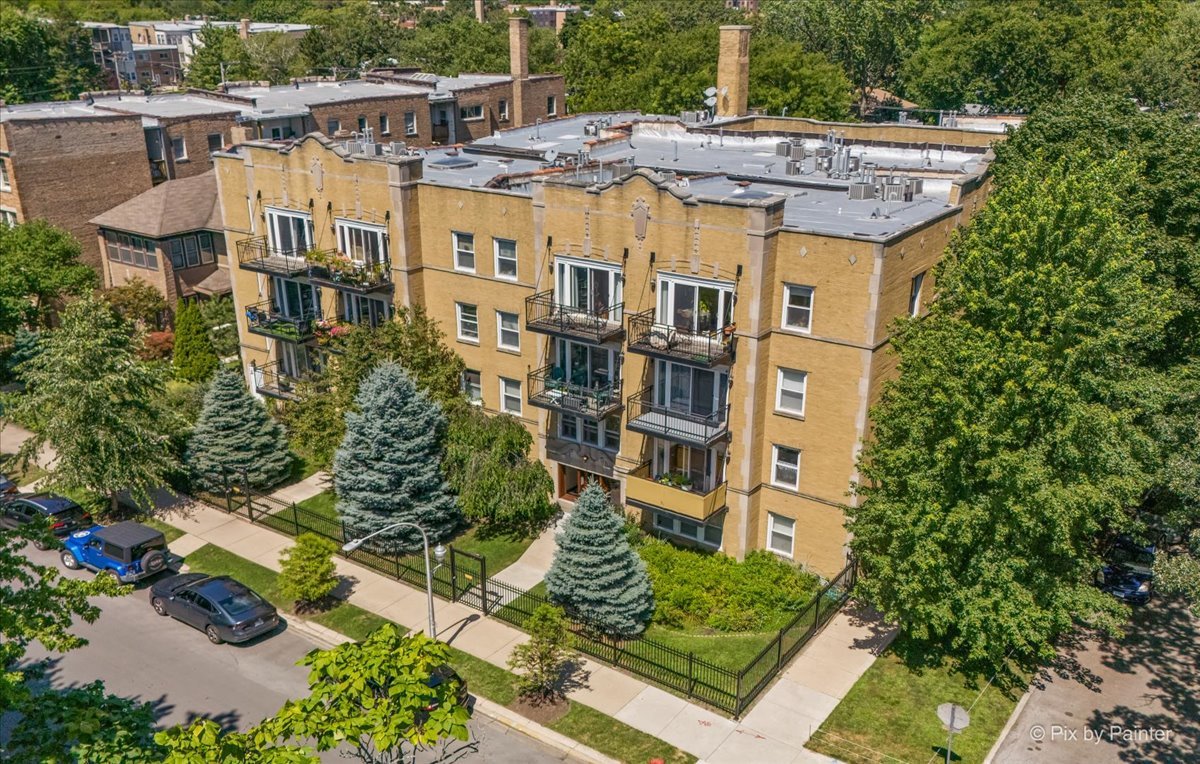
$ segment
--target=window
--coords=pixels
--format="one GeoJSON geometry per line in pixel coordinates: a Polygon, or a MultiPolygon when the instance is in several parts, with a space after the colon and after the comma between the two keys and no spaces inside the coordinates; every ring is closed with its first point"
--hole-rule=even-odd
{"type": "Polygon", "coordinates": [[[520,350],[519,316],[515,313],[496,311],[498,336],[497,343],[500,348],[514,350],[520,350]]]}
{"type": "Polygon", "coordinates": [[[495,277],[513,280],[517,280],[517,246],[515,241],[500,239],[493,239],[495,255],[495,277]]]}
{"type": "Polygon", "coordinates": [[[390,135],[390,122],[388,114],[380,114],[379,119],[379,129],[382,136],[390,135]]]}
{"type": "Polygon", "coordinates": [[[16,213],[14,210],[0,208],[0,225],[8,227],[12,227],[17,224],[16,213]]]}
{"type": "Polygon", "coordinates": [[[498,104],[498,112],[500,121],[507,121],[509,118],[509,108],[508,101],[504,99],[501,99],[498,104]]]}
{"type": "Polygon", "coordinates": [[[776,445],[773,449],[773,464],[771,481],[773,485],[798,491],[799,480],[800,450],[776,445]]]}
{"type": "Polygon", "coordinates": [[[590,418],[573,416],[568,414],[562,414],[559,418],[559,439],[583,443],[599,447],[604,450],[616,452],[620,450],[620,433],[621,429],[620,416],[616,415],[611,416],[602,421],[590,418]]]}
{"type": "Polygon", "coordinates": [[[683,537],[714,548],[719,548],[722,540],[722,530],[720,526],[701,523],[664,512],[654,512],[654,529],[670,534],[683,537]]]}
{"type": "Polygon", "coordinates": [[[458,334],[458,339],[477,342],[479,338],[479,332],[477,306],[460,303],[456,303],[458,334]]]}
{"type": "Polygon", "coordinates": [[[224,142],[222,133],[216,133],[207,135],[207,139],[208,153],[220,152],[224,146],[224,142]]]}
{"type": "Polygon", "coordinates": [[[338,132],[340,129],[340,121],[336,119],[329,119],[327,122],[327,134],[331,136],[338,132]]]}
{"type": "Polygon", "coordinates": [[[807,380],[807,372],[791,370],[780,368],[778,372],[776,410],[803,416],[805,411],[805,404],[807,380]]]}
{"type": "Polygon", "coordinates": [[[619,322],[623,319],[616,305],[622,302],[622,281],[620,268],[600,267],[595,263],[560,257],[556,259],[556,302],[583,310],[612,322],[619,322]]]}
{"type": "Polygon", "coordinates": [[[556,96],[552,95],[547,97],[546,106],[546,115],[552,117],[557,115],[556,100],[556,96]]]}
{"type": "Polygon", "coordinates": [[[467,396],[469,401],[475,405],[482,405],[482,395],[481,372],[467,369],[463,371],[462,384],[462,390],[467,396]]]}
{"type": "Polygon", "coordinates": [[[377,327],[392,317],[394,310],[391,302],[338,290],[338,297],[341,303],[339,313],[346,322],[377,327]]]}
{"type": "Polygon", "coordinates": [[[157,243],[153,240],[121,233],[106,232],[105,236],[107,254],[110,260],[133,266],[158,270],[157,243]]]}
{"type": "Polygon", "coordinates": [[[473,234],[453,232],[453,240],[455,261],[454,266],[456,270],[475,272],[475,251],[473,234]]]}
{"type": "Polygon", "coordinates": [[[201,232],[197,234],[200,251],[200,259],[202,264],[212,264],[215,260],[215,252],[212,234],[208,232],[201,232]]]}
{"type": "Polygon", "coordinates": [[[767,541],[769,550],[789,558],[793,557],[793,548],[795,524],[795,520],[768,512],[768,536],[767,541]]]}
{"type": "Polygon", "coordinates": [[[176,161],[182,161],[187,159],[186,141],[183,137],[171,138],[172,155],[176,161]]]}
{"type": "Polygon", "coordinates": [[[357,119],[357,128],[359,133],[365,133],[368,127],[368,118],[364,115],[360,115],[357,119]]]}
{"type": "Polygon", "coordinates": [[[521,381],[504,378],[500,378],[501,404],[501,410],[506,413],[517,415],[521,415],[522,409],[521,386],[521,381]]]}
{"type": "Polygon", "coordinates": [[[355,221],[336,219],[338,249],[359,265],[379,265],[387,262],[387,240],[385,227],[366,224],[355,221]]]}
{"type": "Polygon", "coordinates": [[[4,157],[0,157],[0,189],[7,190],[11,190],[11,182],[7,162],[9,161],[4,157]]]}
{"type": "Polygon", "coordinates": [[[911,283],[908,311],[910,316],[915,317],[919,315],[920,307],[921,293],[925,276],[925,272],[921,272],[913,277],[911,283]]]}
{"type": "Polygon", "coordinates": [[[480,103],[475,105],[465,106],[460,107],[460,118],[465,121],[472,121],[481,120],[483,117],[483,107],[480,103]]]}
{"type": "Polygon", "coordinates": [[[268,237],[271,247],[290,253],[302,253],[309,249],[313,240],[313,226],[310,214],[287,210],[267,208],[268,237]]]}
{"type": "Polygon", "coordinates": [[[405,134],[409,136],[416,135],[417,133],[417,128],[416,113],[412,111],[404,112],[404,124],[405,134]]]}
{"type": "Polygon", "coordinates": [[[784,326],[806,332],[811,329],[813,298],[814,291],[812,287],[785,285],[785,301],[783,319],[784,326]]]}
{"type": "Polygon", "coordinates": [[[733,283],[681,278],[677,276],[668,277],[664,275],[659,277],[657,317],[657,322],[683,331],[706,334],[718,331],[732,324],[733,296],[733,283]]]}

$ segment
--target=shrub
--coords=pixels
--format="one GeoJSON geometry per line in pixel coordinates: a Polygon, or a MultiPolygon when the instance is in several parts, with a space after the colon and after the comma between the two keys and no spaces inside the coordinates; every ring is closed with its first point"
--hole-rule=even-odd
{"type": "Polygon", "coordinates": [[[297,609],[313,608],[332,593],[338,584],[335,565],[332,558],[337,549],[334,543],[313,533],[304,533],[298,537],[294,546],[283,551],[280,558],[280,591],[283,596],[296,604],[297,609]]]}
{"type": "Polygon", "coordinates": [[[742,563],[728,556],[681,548],[663,541],[648,539],[637,550],[646,562],[658,603],[653,620],[661,625],[680,628],[705,627],[724,632],[773,630],[779,628],[811,599],[819,585],[816,577],[765,551],[750,552],[742,563]]]}
{"type": "Polygon", "coordinates": [[[561,609],[548,604],[541,604],[524,624],[531,637],[528,642],[518,645],[507,662],[511,669],[523,672],[518,678],[518,693],[534,704],[555,702],[563,697],[562,681],[568,658],[566,647],[568,635],[566,619],[561,609]]]}
{"type": "Polygon", "coordinates": [[[144,360],[150,361],[167,359],[171,357],[173,350],[175,338],[174,332],[169,330],[148,332],[144,337],[142,347],[139,352],[139,356],[144,360]]]}

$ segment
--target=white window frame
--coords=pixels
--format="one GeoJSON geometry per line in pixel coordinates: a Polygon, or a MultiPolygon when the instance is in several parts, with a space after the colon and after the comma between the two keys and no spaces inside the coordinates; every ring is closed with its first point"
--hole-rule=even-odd
{"type": "Polygon", "coordinates": [[[497,342],[498,348],[506,350],[519,351],[521,347],[520,324],[520,319],[519,314],[504,311],[496,310],[497,342]],[[505,317],[512,318],[512,326],[507,328],[504,324],[505,317]],[[505,334],[515,337],[515,343],[505,341],[505,334]]]}
{"type": "Polygon", "coordinates": [[[768,520],[766,544],[768,550],[780,556],[790,559],[794,559],[794,552],[796,520],[770,512],[768,512],[768,520]],[[789,538],[788,550],[785,552],[778,549],[774,546],[774,538],[777,531],[780,535],[789,538]],[[777,521],[790,522],[792,526],[786,531],[781,528],[776,528],[777,521]]]}
{"type": "Polygon", "coordinates": [[[357,118],[357,122],[358,132],[361,134],[365,134],[369,126],[369,118],[365,115],[359,115],[357,118]]]}
{"type": "Polygon", "coordinates": [[[785,284],[784,291],[784,301],[781,321],[783,327],[795,331],[806,333],[811,332],[814,305],[815,289],[809,286],[785,284]],[[789,322],[789,311],[794,310],[807,310],[807,322],[802,325],[789,322]],[[794,294],[807,294],[808,302],[807,308],[792,305],[792,298],[794,294]]]}
{"type": "Polygon", "coordinates": [[[563,414],[559,414],[558,438],[562,440],[584,444],[606,451],[615,453],[620,451],[621,426],[619,415],[612,415],[598,420],[586,417],[563,414]],[[588,441],[583,437],[585,420],[596,422],[598,442],[594,443],[588,441]],[[616,420],[610,427],[610,420],[616,420]]]}
{"type": "Polygon", "coordinates": [[[456,326],[457,338],[461,341],[469,342],[475,344],[479,344],[479,328],[478,309],[477,305],[456,302],[456,326]],[[474,325],[474,335],[464,333],[464,308],[474,312],[474,316],[465,320],[474,325]]]}
{"type": "Polygon", "coordinates": [[[509,121],[509,103],[507,99],[500,99],[498,105],[498,113],[500,121],[509,121]]]}
{"type": "Polygon", "coordinates": [[[11,181],[8,163],[9,160],[8,156],[0,156],[0,190],[9,191],[11,190],[11,181]]]}
{"type": "Polygon", "coordinates": [[[720,550],[723,542],[723,527],[698,521],[680,517],[664,511],[654,511],[653,516],[653,528],[657,531],[693,541],[707,548],[720,550]],[[704,532],[709,527],[718,529],[722,537],[722,542],[714,543],[706,538],[704,532]],[[697,527],[698,533],[694,534],[684,532],[684,523],[689,523],[697,527]]]}
{"type": "Polygon", "coordinates": [[[452,231],[452,242],[453,262],[454,270],[462,272],[475,273],[477,265],[477,254],[474,241],[475,238],[473,233],[452,231]],[[470,267],[465,267],[460,264],[460,256],[469,254],[471,261],[470,267]],[[469,240],[470,244],[470,250],[464,249],[461,245],[464,240],[469,240]]]}
{"type": "Polygon", "coordinates": [[[354,262],[360,265],[387,263],[388,259],[388,241],[387,230],[385,226],[375,225],[349,219],[335,218],[338,249],[354,262]],[[365,240],[368,235],[376,238],[376,250],[379,256],[377,261],[356,256],[353,239],[356,234],[363,237],[365,250],[365,240]]]}
{"type": "Polygon", "coordinates": [[[464,122],[468,122],[481,121],[484,117],[484,110],[482,104],[471,104],[473,105],[460,106],[460,119],[464,122]]]}
{"type": "Polygon", "coordinates": [[[656,313],[656,322],[661,325],[671,326],[687,332],[708,332],[699,326],[700,319],[701,289],[713,290],[717,291],[716,326],[712,331],[720,331],[733,324],[734,283],[729,281],[702,279],[675,274],[659,273],[657,279],[658,283],[656,313]],[[693,290],[693,300],[690,307],[684,309],[691,312],[690,326],[679,325],[675,320],[676,299],[679,289],[685,287],[693,290]]]}
{"type": "Polygon", "coordinates": [[[390,135],[390,118],[388,114],[381,113],[379,116],[380,134],[382,136],[386,136],[390,135]]]}
{"type": "Polygon", "coordinates": [[[14,227],[17,223],[15,210],[8,208],[0,207],[0,225],[8,227],[14,227]]]}
{"type": "MultiPolygon", "coordinates": [[[[623,282],[620,265],[569,257],[560,256],[555,258],[555,268],[556,280],[555,302],[590,312],[599,307],[607,308],[623,303],[623,282]],[[586,280],[587,290],[590,294],[593,278],[607,278],[608,305],[596,306],[589,296],[581,297],[575,290],[576,283],[573,277],[575,269],[587,269],[589,272],[586,280]],[[591,270],[600,272],[599,276],[592,275],[591,270]]],[[[611,322],[621,322],[623,318],[620,308],[607,318],[611,322]]]]}
{"type": "Polygon", "coordinates": [[[921,308],[921,295],[923,290],[923,286],[927,271],[922,271],[912,277],[910,284],[909,309],[910,318],[919,316],[921,308]]]}
{"type": "Polygon", "coordinates": [[[799,491],[800,469],[802,458],[802,453],[800,449],[788,446],[772,445],[771,485],[794,491],[799,491]],[[795,476],[791,483],[780,480],[779,471],[781,466],[789,470],[794,470],[795,476]],[[781,451],[795,452],[795,464],[787,462],[781,460],[781,451]]]}
{"type": "Polygon", "coordinates": [[[416,111],[408,111],[404,113],[404,128],[406,136],[412,136],[418,134],[416,111]]]}
{"type": "Polygon", "coordinates": [[[555,95],[547,96],[547,117],[557,117],[557,98],[555,95]]]}
{"type": "Polygon", "coordinates": [[[500,412],[507,413],[516,416],[521,416],[523,409],[522,388],[520,380],[512,379],[503,377],[499,377],[500,399],[500,412]],[[510,397],[515,398],[515,409],[509,407],[509,401],[510,397]],[[515,396],[509,391],[509,385],[514,385],[516,391],[515,396]]]}
{"type": "Polygon", "coordinates": [[[268,207],[266,211],[268,232],[268,242],[272,248],[280,248],[279,226],[283,218],[301,219],[306,224],[303,228],[305,235],[305,240],[302,246],[296,248],[297,252],[302,253],[312,248],[314,237],[312,218],[311,214],[288,209],[268,207]]]}
{"type": "Polygon", "coordinates": [[[328,137],[333,137],[333,135],[341,130],[341,124],[339,119],[328,119],[326,125],[329,135],[328,137]]]}
{"type": "Polygon", "coordinates": [[[464,369],[461,384],[462,391],[466,394],[468,400],[472,405],[483,406],[483,399],[482,374],[479,370],[464,369]],[[476,381],[473,383],[469,380],[468,375],[474,375],[476,381]]]}
{"type": "Polygon", "coordinates": [[[804,371],[779,367],[777,371],[777,385],[775,401],[775,411],[798,416],[804,416],[807,405],[807,390],[808,372],[804,371]],[[790,374],[801,376],[799,393],[802,397],[800,410],[785,408],[782,404],[785,376],[790,374]]]}
{"type": "Polygon", "coordinates": [[[517,281],[519,270],[517,250],[517,242],[514,240],[493,237],[494,263],[494,273],[496,278],[506,280],[517,281]],[[509,275],[501,272],[501,260],[511,260],[513,273],[509,275]],[[512,244],[512,254],[511,258],[501,256],[501,244],[512,244]]]}

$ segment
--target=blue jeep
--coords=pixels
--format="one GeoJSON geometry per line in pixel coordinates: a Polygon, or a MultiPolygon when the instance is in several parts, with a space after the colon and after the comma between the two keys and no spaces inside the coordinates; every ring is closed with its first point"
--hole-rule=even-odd
{"type": "Polygon", "coordinates": [[[159,531],[141,524],[127,521],[110,526],[97,526],[70,534],[63,541],[64,548],[60,555],[63,566],[73,570],[86,568],[101,574],[111,575],[124,583],[131,583],[156,574],[166,569],[168,562],[168,551],[164,535],[159,531]]]}

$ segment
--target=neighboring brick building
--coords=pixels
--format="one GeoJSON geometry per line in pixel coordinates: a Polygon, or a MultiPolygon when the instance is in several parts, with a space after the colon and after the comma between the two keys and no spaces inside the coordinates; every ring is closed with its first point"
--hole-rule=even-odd
{"type": "Polygon", "coordinates": [[[133,44],[132,51],[136,81],[138,85],[149,88],[170,87],[178,85],[183,79],[183,71],[178,48],[172,45],[147,45],[133,44]]]}
{"type": "Polygon", "coordinates": [[[228,248],[239,256],[230,273],[249,383],[262,395],[288,398],[297,378],[321,366],[332,327],[340,322],[376,325],[400,306],[423,305],[467,366],[463,390],[488,412],[515,415],[531,432],[561,500],[569,503],[589,480],[600,483],[650,530],[670,539],[738,556],[766,548],[830,577],[845,564],[844,507],[872,406],[894,368],[888,328],[898,316],[923,313],[935,290],[932,271],[955,229],[969,220],[989,194],[990,133],[899,124],[836,124],[797,119],[748,117],[740,104],[748,68],[741,59],[742,28],[726,29],[719,87],[728,87],[731,114],[719,124],[688,128],[671,118],[635,114],[587,115],[503,131],[458,147],[396,153],[314,135],[294,144],[245,143],[215,157],[228,248]]]}
{"type": "Polygon", "coordinates": [[[139,278],[157,288],[172,307],[179,298],[205,298],[229,292],[231,288],[221,214],[214,173],[210,170],[203,175],[162,183],[89,221],[96,226],[100,249],[103,253],[104,284],[117,287],[139,278]]]}

